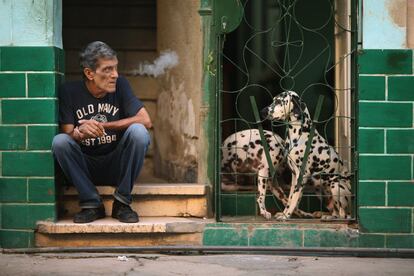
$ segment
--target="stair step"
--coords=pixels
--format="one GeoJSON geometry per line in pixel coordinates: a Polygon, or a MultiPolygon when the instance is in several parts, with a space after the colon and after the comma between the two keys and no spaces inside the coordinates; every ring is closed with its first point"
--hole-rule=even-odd
{"type": "Polygon", "coordinates": [[[107,217],[90,223],[81,224],[72,222],[72,219],[62,219],[57,222],[43,221],[39,221],[37,224],[37,231],[40,233],[58,234],[81,233],[194,233],[202,232],[206,223],[209,222],[213,222],[213,220],[205,219],[170,217],[142,217],[138,223],[123,223],[111,217],[107,217]]]}
{"type": "MultiPolygon", "coordinates": [[[[195,183],[154,183],[150,184],[136,184],[132,192],[133,200],[131,207],[142,217],[161,217],[165,216],[178,217],[208,217],[207,213],[208,187],[204,185],[195,183]]],[[[64,216],[71,216],[80,211],[78,203],[77,192],[74,187],[69,187],[64,189],[63,193],[64,197],[62,201],[63,202],[64,216]]],[[[115,188],[111,186],[97,186],[98,191],[102,198],[106,210],[106,214],[109,216],[112,209],[113,195],[115,188]]]]}
{"type": "Polygon", "coordinates": [[[71,219],[64,219],[57,222],[43,221],[38,222],[35,237],[36,246],[43,247],[47,246],[50,247],[56,246],[63,247],[68,246],[72,247],[83,246],[144,246],[167,245],[201,245],[204,227],[215,220],[210,219],[182,218],[172,217],[142,217],[138,223],[122,223],[110,217],[107,217],[90,223],[82,224],[73,223],[71,219]]]}

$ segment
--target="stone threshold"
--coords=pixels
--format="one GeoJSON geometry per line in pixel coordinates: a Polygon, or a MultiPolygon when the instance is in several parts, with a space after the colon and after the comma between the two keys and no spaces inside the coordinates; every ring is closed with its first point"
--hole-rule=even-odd
{"type": "Polygon", "coordinates": [[[342,219],[330,220],[312,219],[294,218],[284,221],[280,221],[273,219],[267,220],[259,215],[257,216],[223,216],[220,222],[215,223],[216,227],[217,226],[225,227],[231,225],[247,225],[268,227],[285,228],[304,228],[327,229],[358,229],[358,223],[354,220],[346,220],[342,219]]]}
{"type": "Polygon", "coordinates": [[[44,221],[39,221],[37,224],[37,233],[56,234],[75,234],[98,233],[201,233],[206,225],[215,221],[212,219],[185,218],[177,217],[140,217],[140,221],[137,223],[123,223],[110,217],[108,217],[84,224],[73,223],[72,219],[63,219],[56,222],[44,221]]]}
{"type": "MultiPolygon", "coordinates": [[[[132,191],[132,195],[196,195],[201,196],[207,194],[208,187],[205,184],[191,183],[135,183],[134,187],[132,191]]],[[[98,191],[100,195],[113,195],[115,188],[112,186],[96,186],[98,191]]],[[[63,191],[64,195],[76,195],[78,194],[74,186],[64,187],[63,191]]]]}

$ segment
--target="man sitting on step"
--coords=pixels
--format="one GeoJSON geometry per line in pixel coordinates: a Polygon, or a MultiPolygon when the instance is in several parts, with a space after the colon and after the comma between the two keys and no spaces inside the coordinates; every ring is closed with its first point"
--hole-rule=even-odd
{"type": "Polygon", "coordinates": [[[80,54],[80,64],[83,71],[83,80],[65,83],[59,89],[59,121],[61,133],[55,136],[52,145],[53,154],[65,174],[78,190],[81,211],[74,216],[74,223],[86,223],[105,217],[105,209],[94,183],[116,184],[112,209],[112,216],[122,222],[130,223],[139,222],[138,214],[129,207],[132,201],[131,193],[135,180],[139,174],[150,142],[150,138],[147,129],[152,127],[151,120],[142,102],[135,97],[128,82],[125,78],[118,75],[117,67],[118,63],[116,52],[103,42],[96,41],[89,44],[80,54]]]}

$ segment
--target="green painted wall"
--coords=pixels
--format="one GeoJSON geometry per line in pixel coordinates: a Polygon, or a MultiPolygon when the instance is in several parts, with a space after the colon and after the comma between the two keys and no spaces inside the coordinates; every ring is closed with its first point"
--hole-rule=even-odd
{"type": "Polygon", "coordinates": [[[57,131],[57,99],[56,95],[57,87],[63,76],[64,64],[61,35],[61,0],[43,0],[35,1],[27,0],[15,1],[8,0],[0,2],[0,165],[0,247],[30,247],[34,245],[34,231],[37,220],[56,220],[55,184],[54,177],[54,161],[50,150],[52,138],[57,131]]]}
{"type": "Polygon", "coordinates": [[[359,61],[360,76],[359,83],[360,98],[359,105],[359,188],[358,195],[359,221],[360,233],[366,233],[366,238],[381,241],[382,247],[403,247],[414,248],[414,184],[413,180],[414,156],[414,138],[413,117],[414,97],[413,50],[381,50],[370,49],[361,51],[359,61]]]}
{"type": "Polygon", "coordinates": [[[387,1],[361,0],[360,3],[364,5],[362,50],[359,56],[359,166],[359,181],[358,200],[360,232],[364,234],[367,243],[377,244],[382,247],[414,248],[414,98],[413,49],[406,49],[406,25],[395,24],[406,16],[407,8],[405,1],[387,1]],[[396,16],[394,11],[398,11],[400,15],[396,16]]]}

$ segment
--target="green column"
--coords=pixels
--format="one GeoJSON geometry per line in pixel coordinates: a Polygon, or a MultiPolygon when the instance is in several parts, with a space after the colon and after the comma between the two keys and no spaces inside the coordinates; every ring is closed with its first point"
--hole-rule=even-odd
{"type": "Polygon", "coordinates": [[[365,246],[376,246],[394,248],[414,248],[414,185],[413,181],[414,151],[413,105],[414,101],[412,87],[414,83],[413,60],[413,51],[409,49],[363,49],[360,53],[359,61],[360,85],[359,120],[359,139],[358,144],[359,160],[358,164],[359,174],[358,196],[359,224],[365,246]]]}
{"type": "Polygon", "coordinates": [[[54,169],[54,163],[51,151],[51,142],[57,131],[57,87],[63,78],[64,64],[63,50],[61,48],[61,0],[17,1],[6,0],[0,3],[0,13],[8,16],[0,16],[0,25],[11,24],[10,29],[0,28],[0,188],[0,246],[4,248],[29,247],[34,246],[34,234],[37,220],[55,220],[57,216],[56,209],[54,169]]]}

